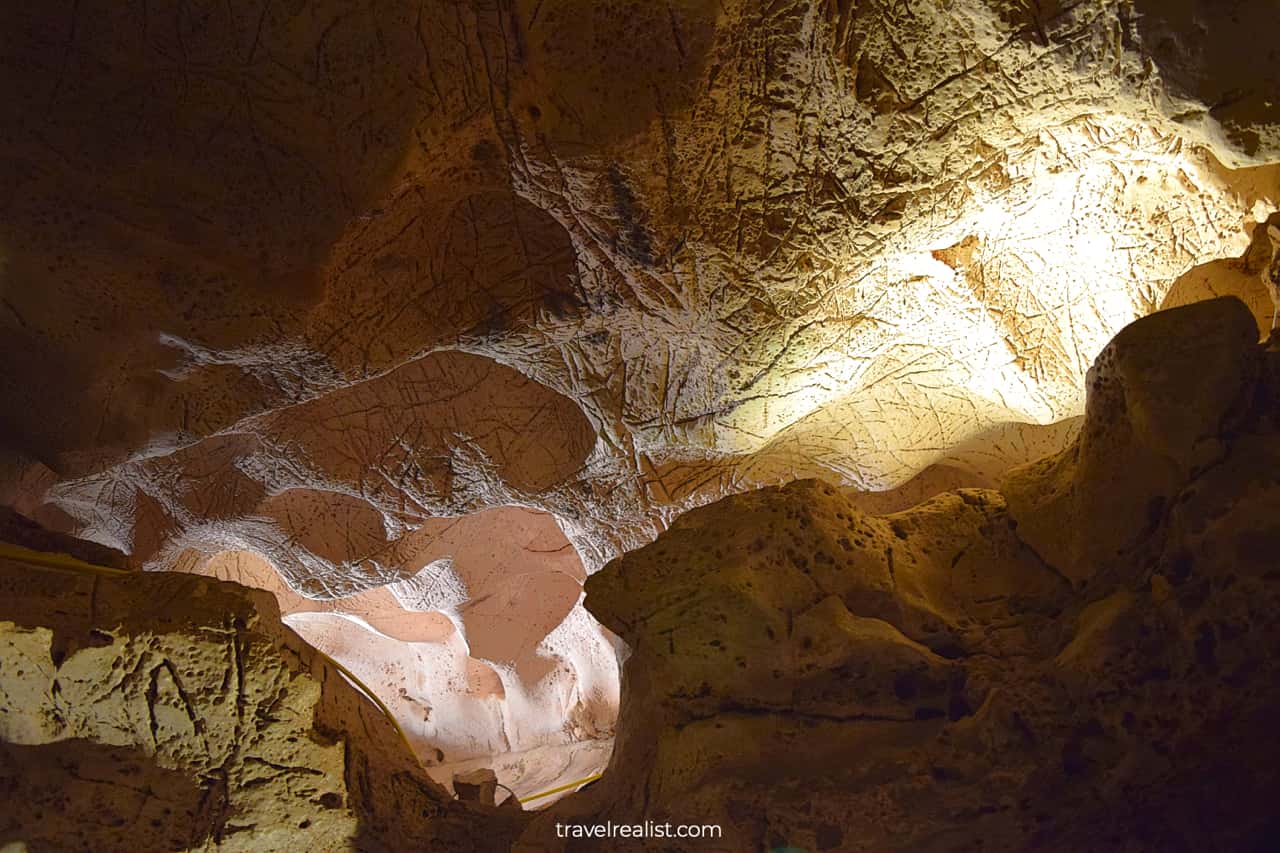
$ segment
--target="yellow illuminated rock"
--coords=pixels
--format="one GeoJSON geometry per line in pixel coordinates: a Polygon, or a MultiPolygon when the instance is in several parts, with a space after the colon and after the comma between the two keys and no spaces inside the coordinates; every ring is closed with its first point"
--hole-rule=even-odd
{"type": "MultiPolygon", "coordinates": [[[[51,0],[0,7],[0,537],[139,571],[196,573],[271,591],[292,630],[346,663],[395,714],[412,746],[441,782],[488,764],[517,798],[591,776],[606,764],[625,697],[626,643],[583,604],[583,585],[613,561],[682,536],[692,512],[715,502],[811,479],[815,506],[844,502],[869,518],[863,551],[896,535],[891,517],[960,528],[983,544],[957,562],[1023,545],[1051,568],[973,583],[1035,606],[1046,584],[1074,589],[1122,569],[1148,524],[1171,513],[1172,484],[1230,455],[1232,437],[1170,408],[1150,341],[1186,327],[1193,339],[1159,352],[1198,382],[1192,406],[1210,411],[1258,378],[1243,371],[1273,321],[1280,200],[1280,77],[1272,3],[1199,0],[360,0],[188,0],[182,3],[51,0]],[[1122,436],[1089,434],[1090,404],[1123,413],[1122,436]],[[1244,301],[1157,320],[1220,295],[1244,301]]],[[[900,614],[841,609],[792,570],[760,565],[721,585],[740,618],[787,599],[830,661],[855,661],[871,643],[894,648],[891,670],[950,697],[954,664],[931,642],[970,618],[943,565],[913,540],[892,553],[933,568],[901,577],[900,614]]],[[[762,642],[744,666],[764,694],[786,698],[765,663],[791,647],[762,642]]],[[[874,695],[830,699],[881,714],[885,671],[874,695]]],[[[695,569],[672,550],[672,578],[695,569]]],[[[670,678],[696,694],[702,683],[676,671],[670,678]]],[[[700,638],[711,626],[666,625],[700,638]]]]}

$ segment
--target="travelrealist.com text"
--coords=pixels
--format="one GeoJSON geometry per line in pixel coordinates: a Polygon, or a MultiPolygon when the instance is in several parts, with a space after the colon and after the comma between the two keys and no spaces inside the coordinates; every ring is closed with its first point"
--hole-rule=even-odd
{"type": "Polygon", "coordinates": [[[580,824],[572,823],[556,823],[557,838],[633,838],[637,839],[660,838],[721,838],[721,827],[716,824],[676,824],[646,820],[642,823],[617,823],[613,822],[580,824]]]}

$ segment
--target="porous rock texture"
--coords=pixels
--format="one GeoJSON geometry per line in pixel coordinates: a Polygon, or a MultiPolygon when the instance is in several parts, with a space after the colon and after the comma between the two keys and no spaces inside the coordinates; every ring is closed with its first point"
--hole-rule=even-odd
{"type": "MultiPolygon", "coordinates": [[[[348,598],[384,585],[418,583],[456,628],[462,670],[494,667],[483,642],[485,605],[457,614],[458,578],[504,571],[513,602],[527,555],[422,575],[440,519],[469,519],[474,537],[503,539],[504,507],[547,512],[590,573],[624,550],[645,544],[682,511],[745,489],[813,476],[865,491],[981,484],[1068,441],[1082,408],[1084,370],[1116,330],[1160,306],[1181,275],[1241,256],[1280,196],[1275,56],[1266,3],[1134,0],[873,0],[224,0],[48,0],[0,7],[0,501],[48,528],[121,551],[135,567],[192,569],[242,553],[265,559],[293,592],[311,599],[348,598]]],[[[606,708],[614,672],[551,641],[531,653],[558,665],[495,662],[517,674],[476,743],[501,743],[500,721],[536,719],[537,741],[553,725],[557,699],[516,708],[505,696],[550,695],[527,674],[567,665],[578,696],[606,708]]],[[[594,649],[611,643],[576,602],[566,618],[594,649]]],[[[608,735],[607,713],[582,730],[608,735]]]]}
{"type": "MultiPolygon", "coordinates": [[[[619,672],[613,638],[579,606],[584,573],[579,558],[549,515],[507,506],[460,519],[429,521],[400,543],[409,555],[402,566],[419,571],[409,579],[337,599],[313,600],[293,591],[268,561],[251,551],[225,551],[207,560],[192,551],[182,555],[175,567],[273,592],[285,622],[310,643],[345,664],[390,707],[417,752],[437,780],[448,783],[460,763],[505,761],[500,781],[518,796],[530,795],[594,773],[604,764],[617,708],[619,672]]],[[[345,530],[319,526],[315,533],[341,539],[345,530]]]]}
{"type": "Polygon", "coordinates": [[[43,570],[0,559],[0,847],[36,851],[303,850],[505,850],[523,822],[521,811],[462,804],[429,778],[383,714],[325,660],[281,623],[271,595],[237,585],[179,574],[104,577],[43,570]]]}
{"type": "Polygon", "coordinates": [[[1280,779],[1280,663],[1274,654],[1280,629],[1280,350],[1257,344],[1253,317],[1236,299],[1220,299],[1155,314],[1124,329],[1103,351],[1089,373],[1087,413],[1080,437],[1061,453],[1010,472],[999,489],[960,489],[884,517],[865,514],[839,488],[812,479],[731,497],[681,516],[655,543],[628,554],[587,580],[587,606],[630,645],[615,754],[603,781],[540,816],[522,837],[518,850],[597,850],[599,842],[557,840],[556,823],[718,823],[722,839],[608,841],[611,850],[1068,851],[1264,851],[1280,842],[1273,792],[1280,779]]]}

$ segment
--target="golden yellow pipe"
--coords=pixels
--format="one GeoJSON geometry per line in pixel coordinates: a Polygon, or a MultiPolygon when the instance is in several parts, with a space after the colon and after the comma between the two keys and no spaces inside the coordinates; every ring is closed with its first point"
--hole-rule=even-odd
{"type": "Polygon", "coordinates": [[[538,799],[587,783],[600,779],[604,775],[601,773],[597,773],[579,780],[542,792],[518,799],[518,802],[523,803],[538,799]]]}
{"type": "Polygon", "coordinates": [[[0,557],[22,562],[42,568],[47,568],[77,572],[114,576],[132,574],[129,570],[101,566],[85,562],[66,554],[38,551],[0,541],[0,557]]]}

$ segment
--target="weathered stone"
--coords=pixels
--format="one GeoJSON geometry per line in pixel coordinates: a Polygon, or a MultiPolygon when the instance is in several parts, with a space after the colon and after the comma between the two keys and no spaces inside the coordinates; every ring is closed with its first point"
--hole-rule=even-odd
{"type": "MultiPolygon", "coordinates": [[[[678,512],[742,489],[814,475],[880,491],[954,458],[954,446],[996,428],[1051,424],[1080,414],[1083,372],[1118,328],[1158,306],[1176,279],[1196,266],[1239,256],[1251,227],[1280,203],[1275,114],[1265,98],[1278,72],[1266,47],[1239,40],[1262,12],[1240,8],[1225,25],[1202,3],[1020,3],[973,0],[906,8],[842,2],[677,2],[667,12],[565,0],[516,4],[325,0],[295,8],[211,3],[160,10],[108,3],[14,5],[0,19],[12,45],[0,84],[23,119],[1,137],[3,216],[5,455],[0,496],[25,513],[163,568],[187,545],[209,555],[240,547],[264,550],[294,588],[320,598],[390,581],[396,567],[378,561],[426,520],[518,504],[555,514],[590,570],[651,538],[678,512]],[[324,548],[305,535],[319,513],[356,528],[349,544],[324,548]],[[204,69],[199,82],[174,69],[180,55],[204,69]],[[149,48],[136,50],[140,14],[149,48]],[[56,75],[43,62],[65,55],[56,75]]],[[[1038,456],[1000,445],[985,449],[995,472],[1038,456]]]]}
{"type": "Polygon", "coordinates": [[[1090,395],[1085,424],[1078,443],[1056,456],[1010,472],[1002,485],[1022,539],[1076,583],[1108,569],[1124,570],[1162,519],[1169,504],[1193,476],[1220,461],[1225,450],[1223,440],[1257,388],[1259,360],[1254,319],[1239,300],[1226,298],[1162,312],[1123,330],[1101,354],[1088,375],[1090,395]]]}
{"type": "MultiPolygon", "coordinates": [[[[1001,491],[959,490],[890,516],[865,516],[837,489],[811,481],[730,497],[681,517],[655,543],[624,556],[587,581],[588,607],[630,643],[615,755],[603,781],[533,820],[516,849],[529,851],[584,850],[556,837],[556,823],[714,823],[722,838],[662,842],[670,850],[801,849],[859,851],[1269,849],[1277,839],[1270,793],[1280,778],[1280,751],[1271,733],[1280,710],[1280,668],[1270,650],[1280,637],[1276,558],[1280,544],[1280,353],[1256,345],[1252,318],[1238,302],[1224,299],[1157,314],[1124,329],[1096,361],[1082,434],[1061,458],[1018,470],[1001,491]],[[1051,518],[1066,535],[1050,540],[1051,518]]],[[[655,842],[615,838],[609,849],[643,851],[655,842]]]]}
{"type": "Polygon", "coordinates": [[[194,848],[228,850],[297,849],[404,849],[405,838],[426,849],[501,851],[522,820],[517,813],[463,806],[429,778],[383,714],[323,658],[281,624],[271,595],[188,575],[97,576],[42,570],[0,559],[0,791],[0,843],[25,842],[33,849],[117,850],[194,848]]]}
{"type": "MultiPolygon", "coordinates": [[[[295,605],[289,623],[381,675],[369,679],[432,761],[516,766],[527,751],[563,747],[578,757],[608,745],[618,690],[613,641],[579,604],[581,578],[652,540],[682,513],[732,494],[812,477],[842,488],[867,513],[905,510],[948,489],[992,489],[1006,471],[1065,447],[1083,415],[1085,372],[1117,330],[1158,308],[1235,292],[1268,328],[1263,228],[1280,206],[1280,121],[1269,3],[1216,0],[626,0],[185,0],[45,0],[0,6],[0,505],[45,528],[0,521],[3,532],[133,568],[255,575],[295,605]],[[526,509],[550,530],[527,536],[526,509]]],[[[1056,482],[1007,489],[1008,510],[989,509],[997,530],[1012,516],[1038,555],[1076,584],[1141,561],[1136,540],[1074,526],[1082,508],[1112,491],[1060,459],[1056,482]]],[[[1160,401],[1142,400],[1125,416],[1134,440],[1100,439],[1127,465],[1159,467],[1189,436],[1162,432],[1160,401]]],[[[961,635],[958,605],[921,580],[920,600],[893,626],[913,642],[961,635]]],[[[1130,522],[1155,515],[1182,475],[1110,509],[1130,522]]],[[[868,626],[821,610],[822,631],[866,639],[868,626]]],[[[1092,451],[1084,462],[1115,470],[1113,458],[1092,451]]]]}
{"type": "Polygon", "coordinates": [[[491,769],[483,768],[454,776],[453,783],[455,793],[460,801],[473,802],[488,806],[494,806],[497,788],[497,776],[491,769]]]}

